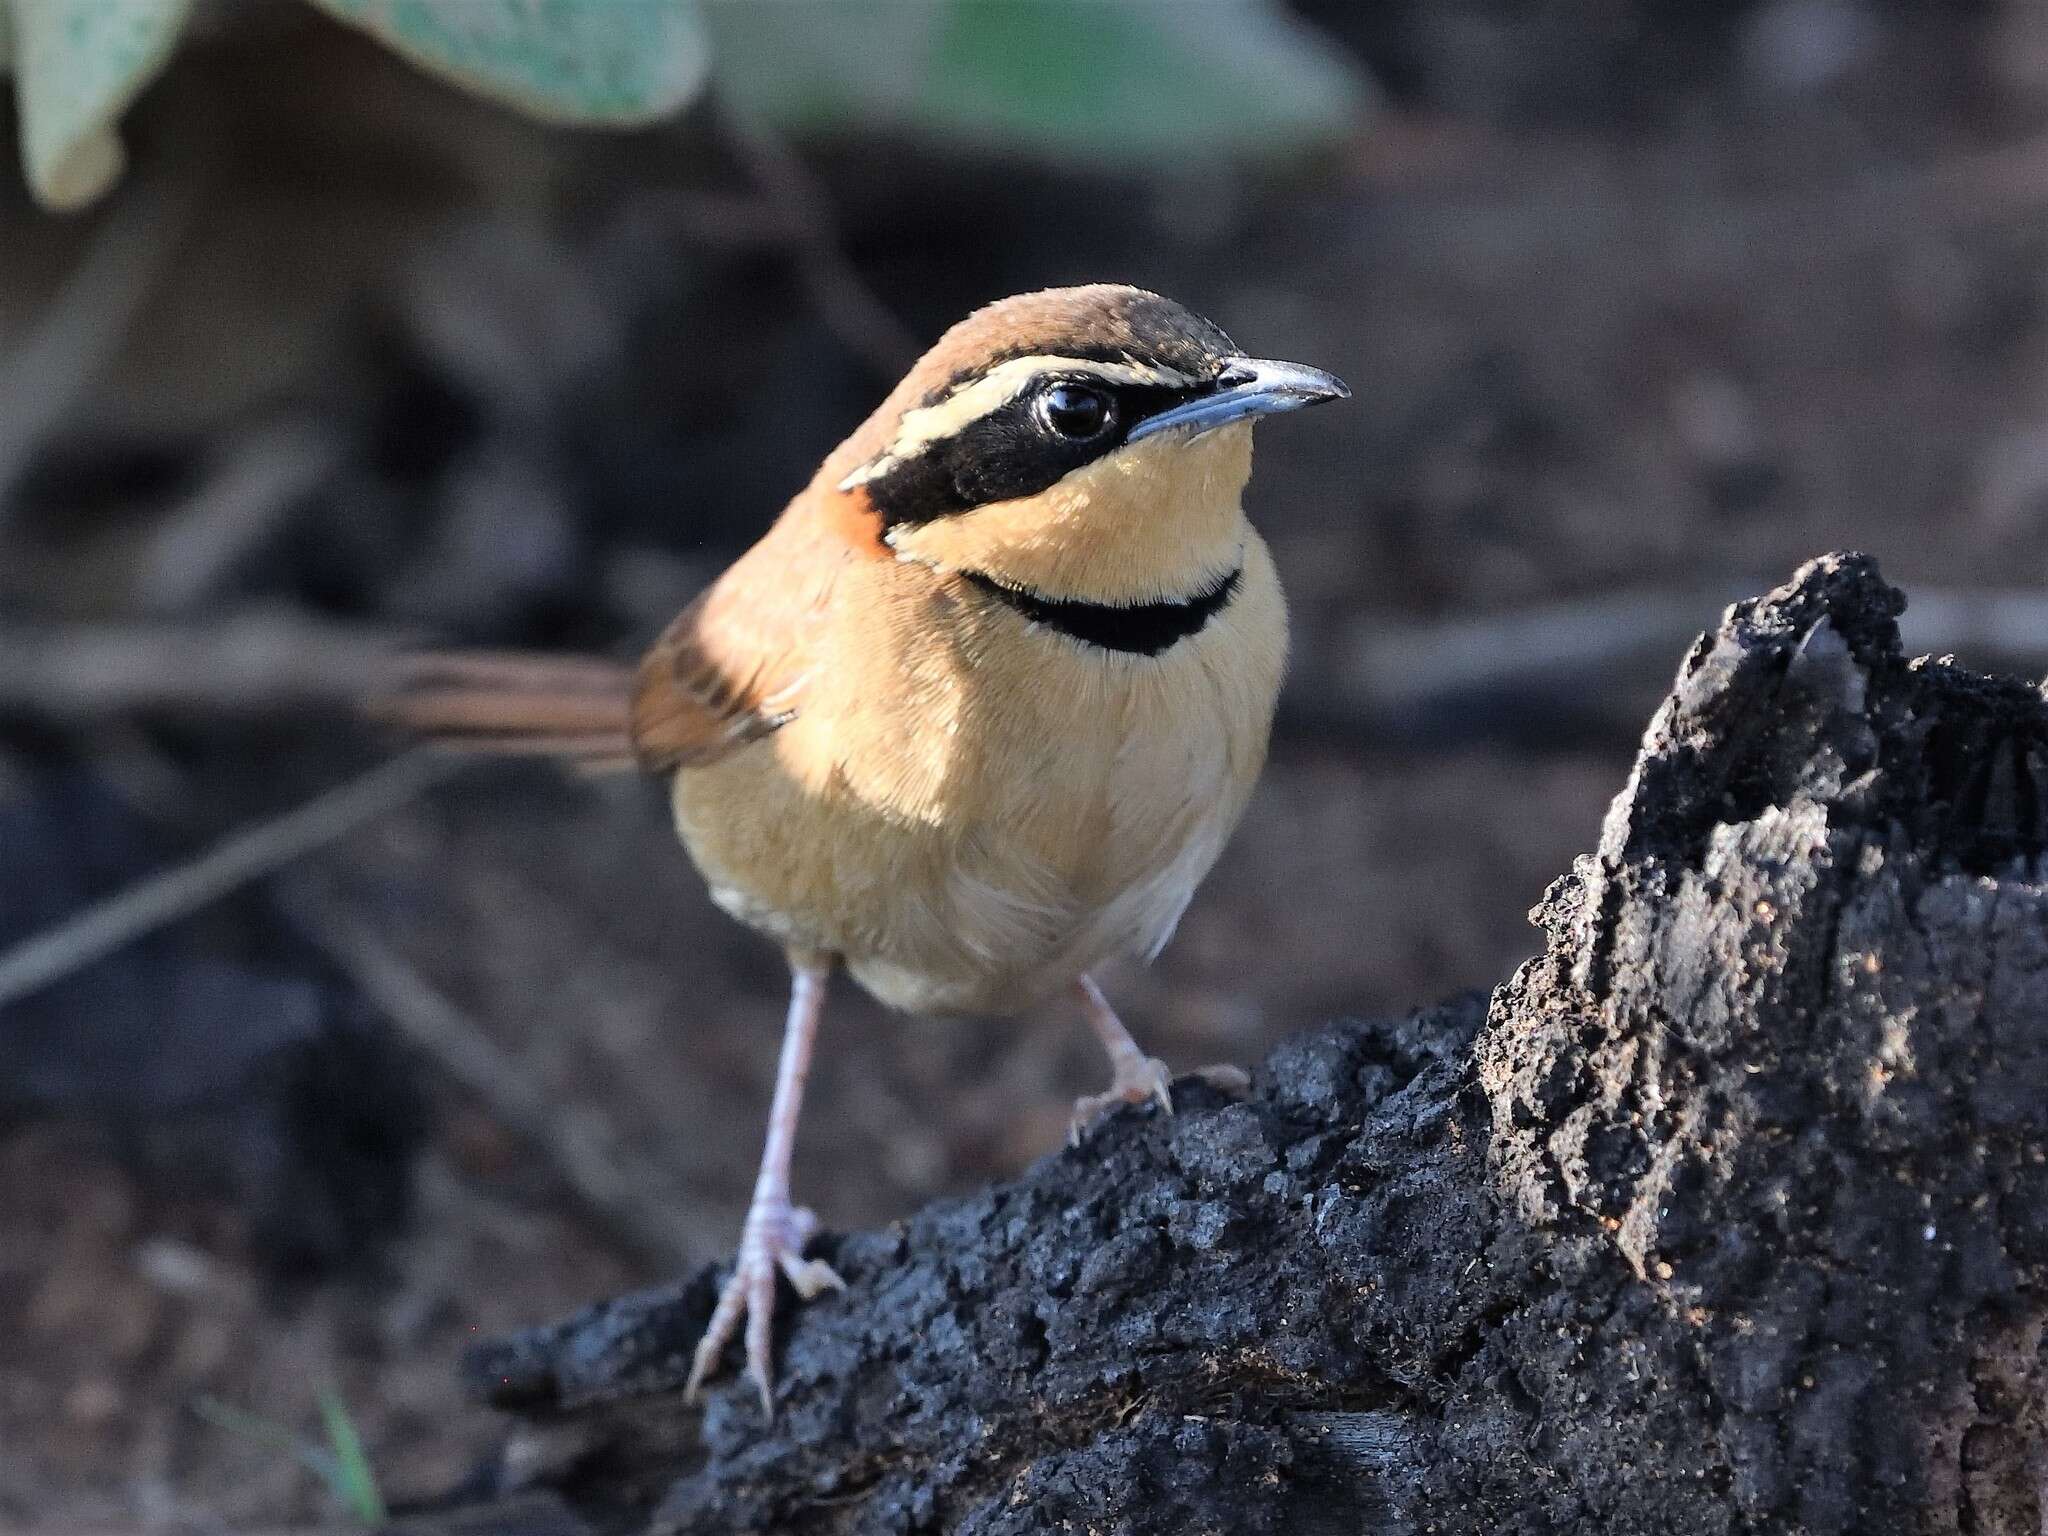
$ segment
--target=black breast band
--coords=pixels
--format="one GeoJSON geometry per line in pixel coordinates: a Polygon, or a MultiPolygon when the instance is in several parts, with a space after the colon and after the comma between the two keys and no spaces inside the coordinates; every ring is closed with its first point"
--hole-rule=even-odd
{"type": "Polygon", "coordinates": [[[1242,572],[1241,566],[1189,598],[1126,606],[1077,600],[1054,599],[1003,584],[979,572],[964,572],[968,580],[1030,621],[1055,630],[1087,645],[1128,653],[1154,657],[1205,627],[1209,620],[1230,603],[1238,589],[1242,572]]]}

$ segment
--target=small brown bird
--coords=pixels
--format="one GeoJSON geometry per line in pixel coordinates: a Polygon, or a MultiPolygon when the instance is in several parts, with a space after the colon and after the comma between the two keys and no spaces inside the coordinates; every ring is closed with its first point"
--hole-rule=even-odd
{"type": "Polygon", "coordinates": [[[720,907],[783,945],[794,978],[765,1148],[734,1270],[696,1354],[688,1390],[693,1396],[744,1318],[748,1367],[771,1413],[771,1320],[778,1271],[806,1298],[843,1283],[825,1262],[802,1258],[816,1219],[789,1198],[791,1150],[829,973],[838,964],[884,1004],[915,1012],[1009,1016],[1064,989],[1073,993],[1112,1062],[1111,1087],[1076,1104],[1074,1129],[1116,1104],[1154,1100],[1170,1111],[1167,1070],[1134,1042],[1089,974],[1109,956],[1158,952],[1239,818],[1264,759],[1287,644],[1284,602],[1269,553],[1242,510],[1254,419],[1349,394],[1328,372],[1244,356],[1215,325],[1153,292],[1100,284],[1026,294],[989,305],[950,330],[796,496],[766,534],[669,625],[636,672],[592,661],[456,655],[420,658],[392,712],[443,741],[599,764],[626,759],[670,779],[678,833],[720,907]]]}

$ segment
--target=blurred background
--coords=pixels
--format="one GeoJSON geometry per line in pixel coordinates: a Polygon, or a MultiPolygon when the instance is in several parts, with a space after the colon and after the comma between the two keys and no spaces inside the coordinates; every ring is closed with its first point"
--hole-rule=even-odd
{"type": "MultiPolygon", "coordinates": [[[[456,1393],[453,1363],[467,1342],[723,1256],[737,1235],[769,1093],[785,978],[775,952],[714,913],[673,839],[658,788],[496,764],[447,774],[352,722],[345,701],[383,655],[426,639],[633,653],[771,517],[924,345],[973,306],[1018,289],[1106,278],[1156,287],[1213,317],[1250,350],[1333,368],[1355,399],[1265,429],[1250,501],[1288,583],[1297,653],[1268,772],[1238,836],[1159,963],[1108,979],[1134,1032],[1176,1067],[1260,1057],[1277,1037],[1335,1015],[1399,1010],[1501,979],[1536,946],[1524,913],[1593,838],[1643,722],[1695,631],[1827,548],[1867,548],[1913,596],[1909,645],[2039,672],[2048,657],[2048,6],[2026,0],[661,0],[552,8],[526,0],[0,0],[23,156],[0,185],[0,1524],[186,1531],[331,1519],[351,1433],[391,1505],[456,1486],[496,1434],[456,1393]]],[[[832,1228],[880,1222],[1052,1150],[1100,1061],[1071,1016],[1006,1027],[892,1018],[846,988],[833,998],[797,1157],[796,1188],[832,1228]]]]}

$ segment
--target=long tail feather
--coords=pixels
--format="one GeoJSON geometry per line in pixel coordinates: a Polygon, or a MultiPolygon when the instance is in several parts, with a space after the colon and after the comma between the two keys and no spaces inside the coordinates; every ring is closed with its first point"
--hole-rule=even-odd
{"type": "Polygon", "coordinates": [[[598,659],[507,653],[422,653],[402,661],[388,685],[369,702],[368,713],[449,749],[492,754],[539,756],[564,761],[591,772],[635,767],[630,710],[634,674],[629,667],[598,659]]]}

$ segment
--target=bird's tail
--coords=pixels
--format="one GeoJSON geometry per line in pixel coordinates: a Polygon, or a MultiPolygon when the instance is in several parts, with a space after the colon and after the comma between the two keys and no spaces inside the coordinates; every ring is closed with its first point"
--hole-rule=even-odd
{"type": "Polygon", "coordinates": [[[559,760],[591,773],[633,768],[636,762],[631,733],[632,669],[607,660],[503,652],[422,653],[403,659],[388,684],[368,703],[369,714],[449,749],[490,754],[535,756],[559,760]]]}

